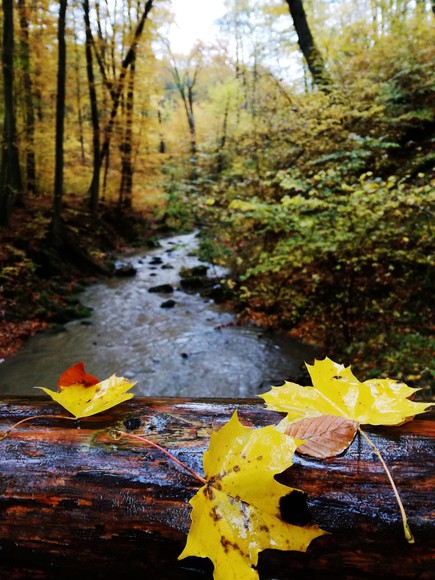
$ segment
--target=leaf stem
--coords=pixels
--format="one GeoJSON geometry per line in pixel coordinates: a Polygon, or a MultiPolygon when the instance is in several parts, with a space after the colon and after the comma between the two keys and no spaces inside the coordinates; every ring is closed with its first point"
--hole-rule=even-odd
{"type": "Polygon", "coordinates": [[[413,544],[415,540],[408,523],[406,513],[402,502],[396,486],[392,477],[391,473],[384,460],[379,450],[376,446],[364,431],[358,425],[358,430],[360,433],[366,440],[372,448],[378,457],[380,461],[383,466],[391,485],[399,507],[401,513],[404,532],[405,537],[409,544],[413,544]]]}
{"type": "Polygon", "coordinates": [[[0,434],[0,441],[6,438],[12,430],[26,422],[36,419],[45,418],[52,418],[72,420],[77,420],[76,417],[59,415],[40,414],[42,415],[37,415],[25,418],[19,421],[13,425],[2,434],[0,434]]]}
{"type": "Polygon", "coordinates": [[[207,480],[201,476],[177,458],[171,453],[162,447],[158,444],[142,436],[114,429],[111,436],[117,439],[116,435],[124,436],[141,441],[150,445],[157,449],[163,453],[167,456],[174,462],[186,470],[204,485],[208,484],[207,480]]]}

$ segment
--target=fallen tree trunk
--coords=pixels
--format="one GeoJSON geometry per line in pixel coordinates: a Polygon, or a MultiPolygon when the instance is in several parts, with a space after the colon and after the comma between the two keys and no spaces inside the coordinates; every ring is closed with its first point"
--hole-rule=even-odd
{"type": "MultiPolygon", "coordinates": [[[[176,560],[184,546],[190,522],[189,500],[198,488],[196,480],[155,449],[125,438],[115,441],[108,434],[113,427],[144,435],[163,446],[196,471],[202,474],[202,454],[208,448],[211,431],[225,424],[236,408],[243,424],[261,426],[276,422],[281,415],[265,410],[260,400],[154,399],[137,398],[127,402],[105,413],[82,420],[78,423],[55,418],[41,418],[21,425],[0,443],[0,578],[129,578],[193,579],[212,578],[212,566],[208,560],[196,558],[176,560]]],[[[321,461],[295,456],[294,466],[278,477],[282,482],[305,491],[311,516],[329,535],[316,539],[305,553],[268,550],[259,555],[260,579],[396,578],[433,579],[434,536],[434,415],[430,413],[398,427],[368,429],[390,468],[404,503],[417,543],[410,545],[404,540],[399,511],[383,468],[367,443],[358,436],[344,456],[321,461]]],[[[20,419],[40,414],[59,415],[59,406],[39,399],[8,397],[0,401],[0,434],[20,419]]]]}

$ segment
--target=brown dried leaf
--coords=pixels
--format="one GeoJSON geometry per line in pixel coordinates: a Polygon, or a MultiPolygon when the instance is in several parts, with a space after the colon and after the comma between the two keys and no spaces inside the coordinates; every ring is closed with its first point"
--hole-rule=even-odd
{"type": "Polygon", "coordinates": [[[357,431],[358,423],[342,417],[331,415],[323,415],[318,417],[306,418],[295,422],[289,423],[284,420],[281,424],[285,433],[299,440],[304,440],[304,443],[297,448],[297,452],[313,457],[321,459],[338,455],[346,450],[353,440],[357,431]]]}

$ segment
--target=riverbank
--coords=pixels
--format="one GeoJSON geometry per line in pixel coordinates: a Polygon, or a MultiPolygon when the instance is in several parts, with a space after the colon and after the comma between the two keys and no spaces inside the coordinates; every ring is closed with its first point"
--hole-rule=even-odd
{"type": "Polygon", "coordinates": [[[81,305],[78,294],[87,286],[105,275],[111,275],[114,267],[113,256],[131,246],[153,244],[157,235],[165,229],[150,212],[119,211],[117,207],[108,205],[101,208],[97,217],[93,216],[76,198],[67,198],[62,213],[62,230],[60,238],[53,242],[50,236],[50,200],[42,198],[26,201],[25,206],[17,208],[13,212],[10,225],[0,229],[0,359],[5,359],[17,352],[29,337],[40,331],[77,318],[83,318],[89,315],[89,311],[81,305]]]}

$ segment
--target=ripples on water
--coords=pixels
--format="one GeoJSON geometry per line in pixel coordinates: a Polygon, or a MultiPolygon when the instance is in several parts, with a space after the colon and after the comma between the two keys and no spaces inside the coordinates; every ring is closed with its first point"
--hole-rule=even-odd
{"type": "MultiPolygon", "coordinates": [[[[196,247],[196,234],[192,233],[161,240],[161,248],[127,257],[138,272],[134,278],[112,278],[87,288],[81,296],[81,302],[94,310],[91,318],[66,324],[61,331],[37,335],[29,340],[20,352],[0,365],[0,394],[38,394],[32,387],[39,385],[54,388],[62,371],[78,361],[84,360],[87,371],[103,379],[114,373],[138,382],[133,391],[139,396],[224,397],[252,397],[291,376],[299,373],[304,360],[312,360],[313,350],[297,341],[271,335],[253,327],[228,326],[236,317],[198,294],[186,293],[178,288],[180,267],[190,268],[201,263],[193,254],[196,247]],[[149,287],[170,283],[176,290],[170,294],[148,292],[149,287]],[[176,301],[174,308],[162,308],[160,304],[169,299],[176,301]],[[156,257],[162,257],[162,264],[152,264],[156,257]]],[[[223,271],[210,266],[209,276],[224,275],[223,271]]]]}

